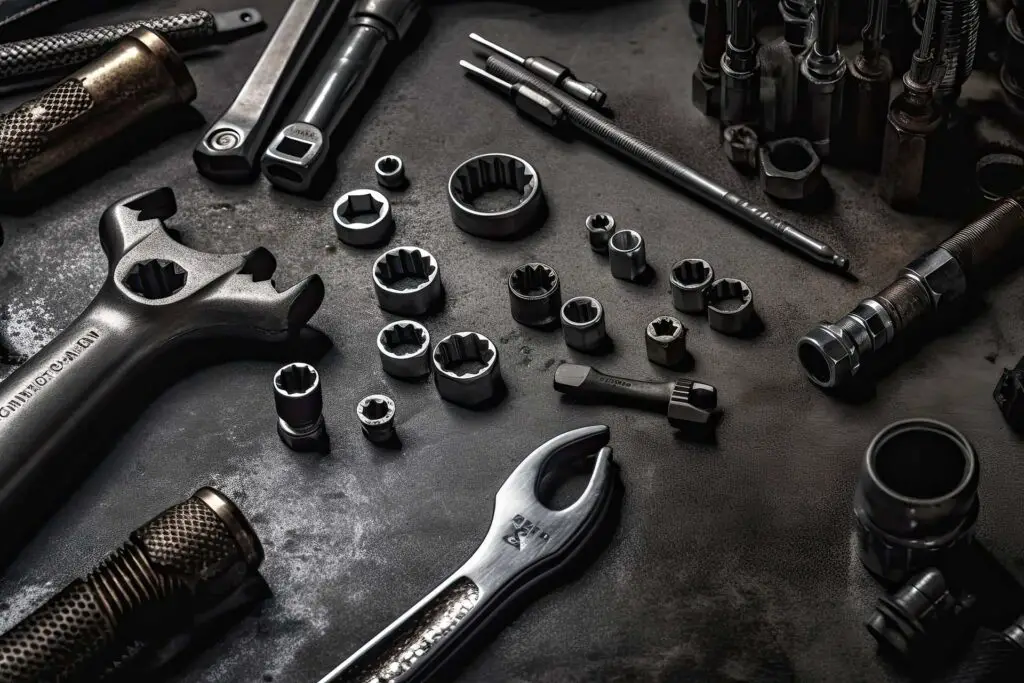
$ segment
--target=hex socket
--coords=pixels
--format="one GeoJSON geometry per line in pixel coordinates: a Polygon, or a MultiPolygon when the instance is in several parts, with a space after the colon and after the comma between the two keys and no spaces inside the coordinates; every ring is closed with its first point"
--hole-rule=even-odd
{"type": "Polygon", "coordinates": [[[52,171],[116,136],[134,124],[163,109],[192,102],[196,96],[196,86],[182,59],[164,38],[147,28],[139,28],[121,40],[108,52],[35,99],[28,101],[0,118],[0,193],[15,193],[52,171]]]}
{"type": "Polygon", "coordinates": [[[278,416],[294,432],[301,433],[315,427],[322,417],[323,406],[322,391],[319,375],[313,366],[303,363],[292,363],[281,368],[274,377],[274,390],[275,404],[278,416]]]}
{"type": "Polygon", "coordinates": [[[631,281],[638,279],[647,270],[646,251],[645,242],[640,234],[632,230],[624,230],[613,234],[608,244],[609,260],[612,274],[615,278],[631,281]]]}
{"type": "Polygon", "coordinates": [[[516,268],[511,274],[508,281],[511,312],[514,319],[521,324],[534,327],[544,327],[552,324],[558,320],[562,302],[559,278],[555,270],[543,263],[529,263],[516,268]]]}
{"type": "Polygon", "coordinates": [[[949,557],[971,541],[979,509],[978,489],[980,468],[974,449],[966,438],[951,426],[934,420],[914,419],[893,423],[878,433],[867,448],[855,494],[854,513],[860,559],[866,568],[884,581],[899,582],[928,567],[941,567],[949,557]]]}

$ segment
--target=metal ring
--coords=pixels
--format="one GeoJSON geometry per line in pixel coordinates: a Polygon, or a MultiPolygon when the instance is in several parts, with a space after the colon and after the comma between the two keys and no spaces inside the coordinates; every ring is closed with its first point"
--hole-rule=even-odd
{"type": "Polygon", "coordinates": [[[442,287],[437,261],[429,252],[414,246],[405,246],[393,249],[381,255],[375,262],[372,273],[375,290],[381,308],[391,313],[410,316],[423,315],[436,307],[442,297],[442,287]]]}
{"type": "Polygon", "coordinates": [[[473,157],[462,164],[451,175],[448,186],[449,202],[453,220],[460,229],[475,236],[493,239],[505,239],[535,228],[542,219],[545,205],[540,177],[532,165],[517,156],[498,153],[492,153],[473,157]],[[478,199],[495,190],[515,190],[520,198],[514,206],[495,210],[477,207],[478,199]]]}
{"type": "Polygon", "coordinates": [[[338,239],[351,246],[362,247],[372,246],[386,241],[395,229],[390,203],[384,195],[374,190],[361,189],[349,192],[341,196],[334,205],[333,213],[338,239]]]}

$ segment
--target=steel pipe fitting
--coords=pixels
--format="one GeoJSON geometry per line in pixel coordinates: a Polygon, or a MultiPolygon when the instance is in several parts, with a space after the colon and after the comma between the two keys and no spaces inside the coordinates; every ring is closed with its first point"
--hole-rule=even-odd
{"type": "Polygon", "coordinates": [[[593,353],[600,350],[607,345],[608,339],[603,306],[595,298],[583,296],[571,299],[562,306],[560,317],[566,345],[571,348],[587,353],[593,353]]]}
{"type": "Polygon", "coordinates": [[[608,252],[608,244],[616,229],[616,223],[614,217],[606,213],[598,213],[589,216],[586,220],[586,227],[588,236],[588,240],[592,250],[603,254],[608,252]]]}
{"type": "Polygon", "coordinates": [[[377,344],[383,370],[390,376],[401,379],[414,379],[427,376],[430,372],[430,335],[426,328],[418,322],[406,320],[389,323],[378,333],[377,344]]]}
{"type": "Polygon", "coordinates": [[[647,268],[645,242],[640,234],[632,230],[624,230],[614,234],[609,241],[609,262],[612,274],[614,278],[630,281],[635,281],[643,275],[647,268]]]}
{"type": "Polygon", "coordinates": [[[406,187],[408,183],[404,162],[400,157],[393,155],[388,155],[378,158],[374,165],[375,174],[379,185],[388,189],[395,190],[400,190],[406,187]]]}
{"type": "Polygon", "coordinates": [[[979,509],[978,488],[980,468],[974,449],[963,435],[949,425],[932,420],[916,419],[897,422],[883,429],[868,445],[855,495],[854,514],[860,560],[869,571],[885,581],[899,583],[925,568],[938,567],[971,542],[979,509]]]}
{"type": "Polygon", "coordinates": [[[692,314],[703,314],[707,305],[707,293],[709,288],[714,280],[714,270],[708,262],[702,259],[691,258],[681,260],[674,264],[671,271],[670,283],[674,308],[682,312],[692,314]]]}
{"type": "Polygon", "coordinates": [[[356,413],[364,436],[370,441],[377,444],[385,443],[392,440],[395,436],[395,426],[396,406],[394,400],[384,395],[371,395],[363,399],[357,404],[356,413]]]}
{"type": "Polygon", "coordinates": [[[273,383],[276,409],[278,416],[278,433],[283,442],[291,449],[300,452],[312,452],[326,450],[327,436],[323,414],[322,390],[319,375],[313,366],[303,363],[292,363],[281,368],[275,375],[273,383]]]}
{"type": "Polygon", "coordinates": [[[372,272],[375,289],[379,304],[383,310],[400,315],[416,316],[425,314],[435,309],[440,303],[443,293],[438,263],[430,253],[417,247],[406,246],[393,249],[380,256],[375,263],[372,272]]]}
{"type": "Polygon", "coordinates": [[[492,239],[507,239],[535,229],[543,218],[546,207],[540,177],[534,167],[521,158],[509,154],[492,153],[476,156],[466,161],[453,172],[448,183],[449,203],[453,220],[460,229],[475,236],[492,239]],[[519,195],[514,205],[495,208],[486,201],[487,195],[500,190],[513,190],[519,195]]]}
{"type": "Polygon", "coordinates": [[[333,212],[338,238],[347,245],[359,247],[368,247],[383,243],[391,236],[395,227],[389,200],[382,194],[374,190],[356,190],[342,195],[335,204],[333,212]]]}
{"type": "Polygon", "coordinates": [[[559,278],[556,272],[551,267],[541,263],[529,263],[516,268],[509,277],[508,284],[512,317],[521,324],[533,327],[544,327],[550,325],[558,320],[562,302],[559,278]]]}
{"type": "Polygon", "coordinates": [[[473,332],[461,332],[449,336],[439,341],[432,354],[435,383],[440,396],[445,400],[467,408],[479,408],[491,403],[500,395],[502,384],[498,350],[488,338],[473,332]]]}

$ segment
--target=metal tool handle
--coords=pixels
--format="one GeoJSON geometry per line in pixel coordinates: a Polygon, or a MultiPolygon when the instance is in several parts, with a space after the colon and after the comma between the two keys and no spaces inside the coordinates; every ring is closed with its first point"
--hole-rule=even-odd
{"type": "Polygon", "coordinates": [[[200,606],[226,598],[263,561],[262,545],[240,511],[225,495],[206,487],[184,502],[170,508],[131,534],[130,541],[107,557],[84,579],[75,580],[0,638],[0,681],[7,683],[37,683],[41,681],[74,681],[97,680],[127,652],[129,645],[160,637],[184,619],[189,619],[200,606]],[[208,589],[217,583],[215,592],[208,589]]]}
{"type": "Polygon", "coordinates": [[[253,71],[233,103],[217,122],[210,127],[194,153],[194,161],[202,175],[219,182],[244,182],[252,178],[256,170],[256,160],[272,124],[277,119],[285,99],[291,91],[297,77],[341,0],[293,0],[288,10],[253,71]]]}
{"type": "Polygon", "coordinates": [[[607,375],[591,367],[566,363],[556,369],[554,384],[556,390],[567,395],[589,400],[597,400],[649,410],[655,412],[665,412],[672,395],[674,383],[663,383],[647,382],[607,375]]]}
{"type": "Polygon", "coordinates": [[[182,50],[205,38],[212,38],[217,31],[213,14],[204,9],[175,15],[121,23],[115,25],[85,29],[68,33],[41,37],[15,42],[0,44],[0,81],[48,72],[69,70],[92,60],[114,45],[117,41],[138,28],[143,27],[159,32],[178,50],[182,50]]]}

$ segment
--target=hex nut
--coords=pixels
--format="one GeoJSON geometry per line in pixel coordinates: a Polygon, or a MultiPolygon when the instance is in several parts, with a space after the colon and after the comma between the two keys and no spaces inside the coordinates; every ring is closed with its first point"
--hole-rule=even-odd
{"type": "Polygon", "coordinates": [[[931,120],[916,121],[913,129],[894,125],[891,116],[886,128],[879,182],[879,195],[893,207],[905,209],[918,207],[935,193],[935,176],[945,164],[935,156],[939,153],[938,132],[944,118],[935,115],[931,120]]]}
{"type": "Polygon", "coordinates": [[[752,293],[748,286],[740,280],[729,278],[722,278],[714,282],[708,290],[708,306],[707,311],[710,328],[723,334],[738,335],[750,330],[755,315],[752,293]]]}
{"type": "Polygon", "coordinates": [[[758,169],[758,156],[759,142],[757,134],[753,129],[746,125],[739,124],[726,127],[723,132],[723,149],[728,160],[743,173],[752,173],[758,169]]]}
{"type": "Polygon", "coordinates": [[[399,157],[394,155],[386,155],[379,158],[374,165],[375,174],[379,185],[388,189],[397,190],[403,189],[408,183],[403,160],[399,157]]]}
{"type": "Polygon", "coordinates": [[[927,291],[933,305],[938,308],[962,297],[967,292],[966,276],[960,263],[948,250],[940,248],[932,251],[917,259],[904,269],[903,274],[917,282],[927,291]]]}
{"type": "Polygon", "coordinates": [[[478,408],[492,401],[500,395],[502,385],[498,349],[488,338],[473,332],[459,332],[444,338],[436,345],[432,355],[435,383],[440,396],[445,400],[467,408],[478,408]]]}
{"type": "Polygon", "coordinates": [[[448,192],[449,204],[453,220],[460,229],[475,236],[492,239],[508,239],[536,228],[544,217],[546,206],[540,176],[531,164],[516,156],[498,153],[475,156],[458,167],[449,178],[448,192]],[[500,190],[513,190],[519,195],[517,201],[510,206],[493,208],[483,199],[487,195],[500,190]]]}
{"type": "Polygon", "coordinates": [[[687,328],[677,319],[670,316],[661,316],[652,321],[646,328],[645,340],[648,359],[652,362],[670,368],[677,367],[689,358],[686,344],[687,328]]]}
{"type": "Polygon", "coordinates": [[[598,253],[607,253],[609,241],[616,230],[616,223],[614,217],[606,213],[597,213],[589,216],[586,220],[586,228],[591,249],[598,253]]]}
{"type": "Polygon", "coordinates": [[[323,414],[322,388],[319,375],[313,366],[303,363],[291,363],[280,368],[274,376],[273,383],[276,411],[278,415],[277,430],[280,438],[289,448],[297,452],[326,452],[329,445],[323,414]]]}
{"type": "Polygon", "coordinates": [[[670,278],[670,284],[674,307],[681,312],[692,314],[700,314],[705,311],[707,304],[707,291],[714,280],[714,270],[708,262],[702,259],[692,258],[678,261],[672,267],[670,278]]]}
{"type": "Polygon", "coordinates": [[[396,406],[394,400],[384,395],[372,395],[364,398],[357,404],[356,413],[364,435],[369,441],[379,444],[390,441],[395,435],[395,426],[396,406]]]}
{"type": "Polygon", "coordinates": [[[436,308],[442,297],[443,292],[439,269],[436,259],[428,252],[417,247],[405,246],[393,249],[381,255],[375,262],[372,273],[375,290],[380,306],[383,310],[400,315],[412,316],[423,315],[436,308]]]}
{"type": "Polygon", "coordinates": [[[333,212],[338,239],[346,244],[357,247],[367,247],[383,243],[390,237],[395,227],[390,204],[385,196],[374,190],[356,190],[342,195],[335,204],[333,212]]]}
{"type": "Polygon", "coordinates": [[[760,175],[762,190],[771,197],[782,200],[797,201],[806,199],[817,193],[824,181],[821,169],[821,160],[810,142],[802,138],[784,138],[766,143],[759,151],[760,163],[760,175]]]}
{"type": "Polygon", "coordinates": [[[559,278],[553,268],[542,263],[529,263],[516,268],[510,275],[508,282],[512,317],[521,324],[534,327],[545,327],[557,321],[562,302],[559,278]]]}
{"type": "Polygon", "coordinates": [[[630,281],[635,281],[643,275],[647,268],[645,242],[640,234],[632,230],[624,230],[614,234],[609,241],[609,261],[612,274],[614,278],[630,281]]]}
{"type": "Polygon", "coordinates": [[[383,370],[390,376],[401,379],[414,379],[427,376],[430,372],[430,335],[426,328],[419,323],[411,320],[401,320],[387,325],[378,333],[377,344],[383,370]]]}
{"type": "Polygon", "coordinates": [[[797,347],[799,361],[809,379],[818,386],[826,388],[842,385],[859,371],[859,357],[853,345],[849,342],[840,328],[829,323],[821,323],[813,328],[810,332],[799,340],[797,347]]]}
{"type": "Polygon", "coordinates": [[[583,296],[570,299],[562,307],[560,316],[566,345],[581,352],[591,353],[601,350],[607,343],[607,333],[603,306],[595,298],[583,296]]]}

